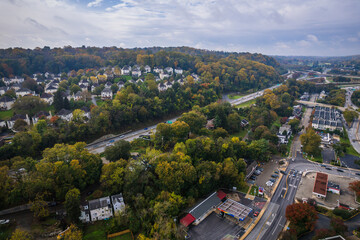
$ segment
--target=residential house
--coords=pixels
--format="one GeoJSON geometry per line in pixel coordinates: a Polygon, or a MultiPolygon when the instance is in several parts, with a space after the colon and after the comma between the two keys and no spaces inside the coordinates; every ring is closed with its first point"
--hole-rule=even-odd
{"type": "Polygon", "coordinates": [[[28,124],[26,125],[30,125],[30,120],[27,114],[26,115],[20,114],[18,114],[14,116],[9,120],[7,121],[7,125],[9,129],[12,129],[13,128],[16,121],[16,120],[20,119],[25,121],[28,124]]]}
{"type": "Polygon", "coordinates": [[[182,69],[177,67],[178,68],[174,68],[176,69],[174,70],[176,74],[183,74],[183,70],[182,69]]]}
{"type": "Polygon", "coordinates": [[[80,109],[83,111],[84,111],[84,117],[87,117],[85,118],[90,119],[90,113],[91,113],[89,108],[85,106],[80,109]]]}
{"type": "Polygon", "coordinates": [[[62,109],[56,114],[56,115],[62,119],[63,120],[67,121],[71,121],[73,116],[72,112],[70,110],[62,109]]]}
{"type": "Polygon", "coordinates": [[[215,118],[208,120],[207,121],[206,128],[210,130],[215,128],[214,119],[215,118]]]}
{"type": "Polygon", "coordinates": [[[79,218],[81,222],[86,223],[90,222],[91,221],[90,218],[90,212],[88,203],[81,205],[80,208],[81,214],[79,218]]]}
{"type": "Polygon", "coordinates": [[[113,216],[113,211],[111,206],[110,197],[104,197],[102,198],[89,201],[89,208],[91,220],[93,222],[98,220],[102,220],[107,219],[113,216]]]}
{"type": "Polygon", "coordinates": [[[52,117],[51,112],[39,111],[41,112],[39,112],[32,117],[32,123],[35,124],[42,118],[49,119],[52,117]]]}
{"type": "Polygon", "coordinates": [[[22,97],[26,95],[33,94],[35,94],[35,92],[30,90],[26,88],[20,88],[20,89],[16,91],[16,96],[19,97],[21,96],[22,97]]]}
{"type": "Polygon", "coordinates": [[[141,76],[141,70],[139,66],[135,66],[133,67],[131,73],[132,71],[132,76],[139,77],[141,76]]]}
{"type": "Polygon", "coordinates": [[[46,93],[54,94],[57,90],[59,88],[55,85],[49,85],[45,90],[46,93]]]}
{"type": "Polygon", "coordinates": [[[121,74],[124,75],[130,75],[131,67],[126,65],[121,69],[121,74]]]}
{"type": "Polygon", "coordinates": [[[23,78],[16,76],[15,77],[10,79],[10,81],[13,85],[13,83],[17,83],[20,84],[24,82],[24,78],[23,78]]]}
{"type": "Polygon", "coordinates": [[[104,75],[102,75],[98,74],[96,78],[97,78],[96,82],[101,81],[99,82],[103,82],[107,80],[107,75],[102,74],[104,75]]]}
{"type": "Polygon", "coordinates": [[[13,84],[11,84],[10,87],[11,88],[15,90],[16,91],[20,89],[21,88],[22,88],[21,84],[15,83],[13,84]]]}
{"type": "Polygon", "coordinates": [[[242,127],[246,127],[249,123],[246,119],[242,119],[241,124],[242,127]]]}
{"type": "Polygon", "coordinates": [[[184,85],[185,83],[185,82],[182,78],[177,81],[180,85],[184,85]]]}
{"type": "Polygon", "coordinates": [[[101,93],[101,98],[104,99],[112,99],[113,95],[113,93],[111,89],[109,88],[104,88],[102,92],[101,93]]]}
{"type": "Polygon", "coordinates": [[[282,125],[279,129],[279,131],[277,135],[279,139],[279,142],[282,144],[287,144],[292,132],[291,131],[291,126],[287,124],[282,125]]]}
{"type": "Polygon", "coordinates": [[[6,96],[4,96],[0,98],[0,109],[3,110],[10,110],[15,101],[13,98],[6,96]]]}
{"type": "Polygon", "coordinates": [[[36,78],[36,83],[39,85],[45,84],[45,80],[43,79],[38,78],[37,80],[36,78]]]}
{"type": "Polygon", "coordinates": [[[154,67],[153,71],[156,73],[161,74],[159,73],[163,73],[163,69],[158,67],[154,67]]]}
{"type": "Polygon", "coordinates": [[[302,109],[301,105],[295,105],[293,108],[293,115],[299,118],[300,118],[302,113],[302,109]]]}
{"type": "Polygon", "coordinates": [[[151,71],[151,67],[147,65],[144,67],[144,69],[146,73],[150,73],[151,71]]]}
{"type": "Polygon", "coordinates": [[[70,91],[68,90],[64,92],[62,90],[61,95],[64,100],[66,98],[70,101],[72,96],[70,95],[70,91]]]}
{"type": "Polygon", "coordinates": [[[1,95],[5,94],[8,89],[10,88],[7,87],[0,87],[0,95],[1,95]]]}
{"type": "Polygon", "coordinates": [[[40,98],[46,102],[50,105],[53,103],[53,95],[49,93],[42,93],[40,96],[40,98]]]}
{"type": "Polygon", "coordinates": [[[138,84],[140,84],[144,82],[144,80],[143,79],[139,79],[135,82],[138,84]]]}
{"type": "Polygon", "coordinates": [[[79,85],[83,85],[87,87],[91,84],[90,83],[88,80],[84,79],[80,81],[79,84],[79,85]]]}
{"type": "Polygon", "coordinates": [[[5,77],[3,79],[2,77],[2,81],[6,84],[4,85],[9,86],[11,83],[10,79],[5,77]]]}
{"type": "Polygon", "coordinates": [[[82,91],[77,91],[76,93],[72,95],[72,98],[75,100],[73,101],[78,101],[82,100],[83,96],[82,95],[82,91]]]}
{"type": "Polygon", "coordinates": [[[112,83],[108,81],[107,83],[106,81],[105,88],[110,88],[112,85],[112,83]]]}
{"type": "Polygon", "coordinates": [[[174,74],[172,73],[174,72],[172,67],[167,67],[165,68],[165,72],[166,72],[170,75],[174,74]]]}
{"type": "Polygon", "coordinates": [[[193,73],[190,75],[194,78],[195,82],[199,81],[200,79],[197,74],[193,73]]]}
{"type": "Polygon", "coordinates": [[[167,88],[164,83],[160,83],[158,86],[158,90],[161,91],[159,92],[167,90],[167,88]]]}
{"type": "Polygon", "coordinates": [[[163,80],[164,78],[168,78],[171,76],[169,74],[161,72],[159,75],[160,79],[163,80]]]}
{"type": "MultiPolygon", "coordinates": [[[[8,127],[6,125],[6,122],[3,120],[0,120],[0,128],[4,127],[8,127]]],[[[1,143],[0,145],[1,147],[1,143]]]]}
{"type": "Polygon", "coordinates": [[[114,215],[116,215],[123,210],[124,210],[125,206],[124,200],[122,194],[122,193],[119,194],[111,196],[111,200],[113,207],[114,211],[114,215]]]}
{"type": "Polygon", "coordinates": [[[82,84],[78,86],[80,87],[82,92],[87,91],[88,90],[87,86],[86,86],[82,84]]]}
{"type": "Polygon", "coordinates": [[[124,84],[125,85],[123,81],[119,81],[117,84],[117,85],[119,89],[120,90],[123,86],[124,88],[124,84]]]}

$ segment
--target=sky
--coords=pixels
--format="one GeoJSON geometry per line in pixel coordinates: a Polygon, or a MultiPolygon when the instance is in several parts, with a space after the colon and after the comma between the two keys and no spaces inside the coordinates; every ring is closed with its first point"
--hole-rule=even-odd
{"type": "Polygon", "coordinates": [[[302,56],[343,56],[360,54],[360,0],[176,0],[0,0],[0,48],[18,47],[31,48],[48,46],[52,47],[61,47],[70,45],[74,47],[85,46],[108,47],[113,46],[126,48],[159,46],[163,47],[174,46],[186,46],[211,50],[259,53],[271,55],[302,56]]]}

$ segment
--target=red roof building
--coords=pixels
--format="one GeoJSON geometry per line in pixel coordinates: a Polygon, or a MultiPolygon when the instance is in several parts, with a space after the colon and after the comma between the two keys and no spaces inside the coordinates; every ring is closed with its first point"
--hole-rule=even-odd
{"type": "Polygon", "coordinates": [[[221,190],[220,189],[217,193],[217,197],[221,200],[222,200],[226,197],[226,193],[225,193],[221,190]]]}
{"type": "Polygon", "coordinates": [[[320,198],[326,198],[327,190],[328,179],[328,175],[323,173],[319,173],[319,171],[316,176],[316,177],[313,190],[313,194],[320,198]]]}
{"type": "Polygon", "coordinates": [[[191,214],[187,214],[185,217],[180,220],[180,223],[186,227],[190,225],[191,223],[195,221],[195,216],[194,218],[191,214]]]}

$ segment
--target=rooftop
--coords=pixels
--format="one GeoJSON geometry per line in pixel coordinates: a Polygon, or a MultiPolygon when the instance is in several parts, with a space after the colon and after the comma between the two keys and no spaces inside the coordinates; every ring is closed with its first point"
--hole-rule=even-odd
{"type": "Polygon", "coordinates": [[[229,215],[233,216],[233,217],[242,221],[247,217],[252,210],[253,209],[242,204],[231,199],[228,199],[218,207],[219,210],[229,215]]]}
{"type": "Polygon", "coordinates": [[[316,175],[315,183],[314,184],[313,193],[319,194],[325,196],[326,196],[327,190],[328,179],[328,175],[323,173],[319,173],[319,171],[316,175]]]}

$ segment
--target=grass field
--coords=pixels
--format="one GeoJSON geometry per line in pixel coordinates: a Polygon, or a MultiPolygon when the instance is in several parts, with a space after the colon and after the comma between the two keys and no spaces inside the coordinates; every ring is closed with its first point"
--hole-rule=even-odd
{"type": "Polygon", "coordinates": [[[240,141],[243,137],[244,138],[248,131],[248,129],[243,129],[241,130],[237,133],[232,134],[231,136],[234,137],[239,137],[240,141]]]}
{"type": "Polygon", "coordinates": [[[346,137],[341,137],[340,140],[341,143],[345,143],[349,144],[349,147],[346,148],[346,153],[352,155],[360,157],[360,154],[355,150],[351,144],[349,139],[347,138],[349,137],[344,138],[346,137]]]}
{"type": "Polygon", "coordinates": [[[104,240],[108,239],[106,237],[105,228],[103,224],[103,221],[98,221],[98,222],[92,225],[89,225],[85,228],[83,240],[104,240]]]}
{"type": "Polygon", "coordinates": [[[7,120],[11,118],[13,116],[14,110],[10,109],[12,110],[2,111],[0,111],[0,120],[7,120]]]}
{"type": "Polygon", "coordinates": [[[123,234],[123,235],[112,238],[109,238],[109,240],[133,240],[131,233],[125,233],[127,234],[123,234]]]}
{"type": "Polygon", "coordinates": [[[255,99],[248,101],[235,106],[235,107],[240,108],[248,107],[256,103],[256,99],[255,99]]]}
{"type": "Polygon", "coordinates": [[[241,94],[237,95],[233,94],[235,95],[230,94],[229,97],[229,99],[233,99],[232,100],[241,98],[246,95],[241,94]]]}

